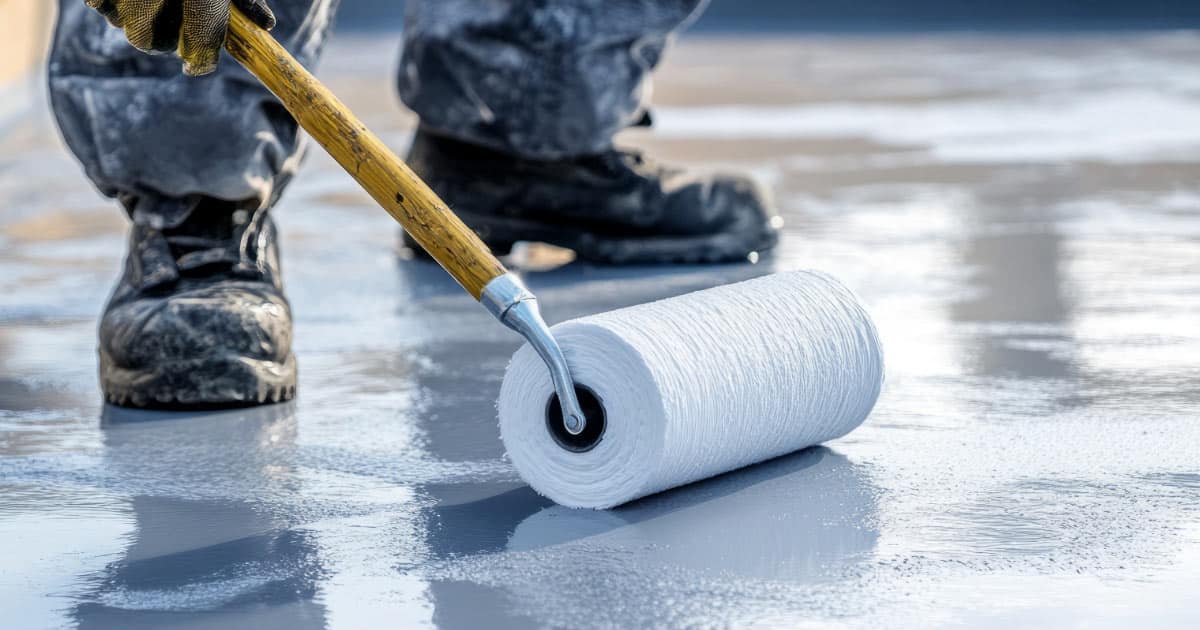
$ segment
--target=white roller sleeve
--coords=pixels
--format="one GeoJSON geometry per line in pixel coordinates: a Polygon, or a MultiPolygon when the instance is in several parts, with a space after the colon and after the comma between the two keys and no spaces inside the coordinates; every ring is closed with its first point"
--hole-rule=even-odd
{"type": "Polygon", "coordinates": [[[569,507],[605,508],[797,450],[845,435],[863,422],[879,397],[884,375],[882,354],[875,327],[856,296],[833,278],[820,272],[798,271],[774,275],[561,323],[553,328],[577,382],[595,391],[606,409],[607,428],[599,444],[585,453],[570,452],[558,445],[547,429],[546,410],[553,388],[545,364],[527,344],[516,352],[506,372],[498,404],[502,439],[510,457],[523,479],[542,495],[569,507]]]}

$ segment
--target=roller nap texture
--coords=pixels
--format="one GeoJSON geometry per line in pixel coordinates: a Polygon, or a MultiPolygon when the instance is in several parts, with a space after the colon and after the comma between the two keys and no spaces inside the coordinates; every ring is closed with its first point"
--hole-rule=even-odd
{"type": "Polygon", "coordinates": [[[577,383],[594,393],[604,408],[605,430],[599,441],[586,450],[563,448],[548,424],[547,411],[553,391],[547,368],[528,344],[517,351],[505,375],[498,404],[502,440],[521,477],[538,492],[565,506],[605,508],[844,436],[863,422],[878,398],[883,382],[883,357],[875,327],[856,296],[833,278],[820,272],[802,271],[783,273],[565,322],[553,327],[577,383]]]}

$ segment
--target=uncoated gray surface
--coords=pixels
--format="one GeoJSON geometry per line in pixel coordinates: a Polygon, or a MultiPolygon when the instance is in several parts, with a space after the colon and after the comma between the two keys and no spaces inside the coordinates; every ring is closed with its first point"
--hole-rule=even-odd
{"type": "MultiPolygon", "coordinates": [[[[94,319],[120,263],[124,225],[120,211],[96,197],[55,140],[48,116],[36,107],[0,135],[0,603],[5,627],[278,627],[641,627],[657,625],[890,626],[1196,627],[1194,588],[1200,576],[1200,326],[1200,110],[1199,37],[1176,35],[1109,37],[910,37],[686,42],[669,61],[657,91],[659,131],[628,138],[678,162],[750,170],[770,185],[789,224],[781,251],[756,265],[641,269],[545,268],[551,253],[531,251],[527,276],[552,322],[783,269],[815,267],[833,272],[871,304],[888,352],[888,385],[866,426],[832,444],[602,513],[553,507],[517,480],[498,440],[494,401],[507,359],[519,343],[432,265],[396,259],[394,226],[327,158],[314,155],[278,213],[301,364],[301,398],[294,405],[226,413],[165,415],[100,408],[95,378],[94,319]]],[[[323,75],[392,145],[403,149],[412,119],[396,111],[389,84],[387,39],[336,41],[323,75]]]]}

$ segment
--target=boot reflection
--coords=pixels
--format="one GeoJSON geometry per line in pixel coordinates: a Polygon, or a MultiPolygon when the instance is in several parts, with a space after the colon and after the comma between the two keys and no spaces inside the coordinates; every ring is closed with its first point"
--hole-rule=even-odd
{"type": "Polygon", "coordinates": [[[167,413],[105,408],[102,418],[107,468],[114,477],[112,487],[129,495],[137,529],[123,556],[108,565],[72,612],[80,628],[162,627],[201,622],[229,627],[265,627],[324,628],[325,609],[315,601],[316,583],[322,572],[312,535],[296,528],[285,507],[298,489],[292,457],[296,436],[294,405],[288,404],[219,412],[167,413]]]}

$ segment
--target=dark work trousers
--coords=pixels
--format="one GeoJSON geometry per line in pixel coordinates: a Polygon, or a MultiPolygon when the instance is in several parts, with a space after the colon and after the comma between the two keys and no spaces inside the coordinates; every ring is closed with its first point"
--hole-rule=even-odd
{"type": "MultiPolygon", "coordinates": [[[[670,37],[704,7],[706,0],[409,0],[398,83],[400,95],[428,130],[529,158],[550,159],[598,152],[610,148],[613,134],[641,119],[647,74],[657,65],[670,37]]],[[[274,201],[298,165],[303,148],[296,124],[270,93],[228,56],[214,74],[196,79],[182,75],[177,58],[145,55],[129,46],[122,33],[79,0],[62,0],[49,68],[50,92],[56,118],[67,143],[101,192],[121,198],[207,196],[230,200],[274,201]]],[[[337,8],[338,0],[274,0],[270,3],[279,20],[274,34],[303,64],[311,66],[319,56],[337,8]]]]}

